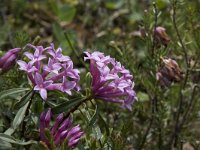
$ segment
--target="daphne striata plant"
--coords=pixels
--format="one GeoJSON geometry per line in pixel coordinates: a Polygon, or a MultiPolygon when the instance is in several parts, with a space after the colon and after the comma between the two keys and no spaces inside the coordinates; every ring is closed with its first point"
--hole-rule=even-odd
{"type": "Polygon", "coordinates": [[[20,67],[19,69],[25,71],[27,74],[30,81],[31,81],[35,91],[39,91],[40,94],[43,100],[47,100],[47,91],[52,90],[56,90],[67,93],[67,94],[71,95],[71,90],[75,90],[79,91],[80,89],[78,82],[80,78],[79,76],[79,72],[78,70],[73,68],[73,63],[69,56],[65,56],[62,54],[62,50],[61,48],[55,49],[53,44],[52,43],[50,47],[43,48],[43,46],[35,46],[30,44],[26,45],[34,50],[34,52],[25,52],[24,55],[29,59],[29,63],[21,60],[16,61],[20,67]]]}

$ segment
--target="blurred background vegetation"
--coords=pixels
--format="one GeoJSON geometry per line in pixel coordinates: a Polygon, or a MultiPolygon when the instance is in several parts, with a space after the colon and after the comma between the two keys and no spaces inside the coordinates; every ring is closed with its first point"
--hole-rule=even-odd
{"type": "MultiPolygon", "coordinates": [[[[144,149],[148,150],[165,149],[182,149],[186,148],[193,149],[200,149],[200,133],[199,129],[200,123],[200,93],[199,89],[200,79],[200,0],[178,0],[175,4],[175,0],[158,0],[154,1],[148,0],[0,0],[0,53],[2,54],[11,48],[16,47],[23,47],[28,43],[32,43],[36,37],[40,37],[39,45],[47,46],[52,42],[63,48],[63,54],[71,56],[76,68],[83,69],[82,76],[84,77],[86,73],[80,61],[83,55],[83,51],[101,51],[115,58],[130,70],[134,76],[135,85],[138,101],[134,104],[132,112],[120,108],[116,105],[99,102],[98,114],[93,124],[84,126],[84,118],[77,115],[76,120],[83,124],[85,132],[85,136],[79,144],[78,149],[92,149],[137,150],[144,149]],[[182,82],[174,83],[169,87],[165,88],[160,87],[155,75],[160,65],[160,58],[169,57],[175,59],[181,68],[186,85],[184,87],[182,82]],[[153,47],[153,30],[155,25],[164,27],[171,40],[167,46],[153,47]],[[189,66],[187,63],[184,56],[183,44],[185,48],[188,58],[189,66]],[[66,38],[65,34],[67,34],[73,47],[76,51],[73,50],[66,38]],[[182,45],[178,36],[175,23],[183,43],[182,45]],[[173,22],[173,15],[175,15],[176,23],[173,22]],[[170,142],[172,138],[175,138],[172,145],[170,142]],[[176,14],[173,13],[176,7],[176,14]]],[[[26,78],[17,70],[12,70],[0,77],[0,91],[16,87],[26,87],[26,78]]],[[[5,102],[0,102],[0,117],[0,132],[4,132],[7,128],[14,117],[14,112],[10,111],[13,103],[5,102]]],[[[82,107],[96,115],[95,110],[90,104],[82,107]]],[[[85,89],[85,82],[83,78],[80,84],[85,89]]],[[[86,116],[90,115],[85,110],[86,116]]],[[[15,97],[10,97],[10,99],[15,99],[15,97]]]]}

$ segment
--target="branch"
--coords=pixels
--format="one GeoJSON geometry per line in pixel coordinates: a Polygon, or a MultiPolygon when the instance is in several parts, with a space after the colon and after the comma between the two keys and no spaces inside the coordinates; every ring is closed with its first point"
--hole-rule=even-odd
{"type": "Polygon", "coordinates": [[[157,22],[158,12],[156,5],[155,1],[154,3],[153,1],[154,15],[154,25],[153,34],[153,38],[152,51],[152,56],[154,56],[154,51],[156,43],[155,37],[156,35],[155,31],[157,26],[157,22]]]}
{"type": "Polygon", "coordinates": [[[179,95],[179,101],[178,110],[175,123],[175,127],[169,142],[167,146],[169,146],[170,149],[174,141],[174,143],[175,147],[177,143],[177,137],[180,131],[179,124],[179,120],[181,112],[183,101],[183,97],[182,90],[185,89],[189,74],[189,69],[190,65],[189,63],[187,51],[185,45],[184,45],[179,31],[176,23],[176,8],[177,0],[173,0],[172,5],[173,13],[172,17],[173,25],[175,29],[177,36],[182,48],[184,55],[186,66],[186,74],[184,79],[180,88],[179,95]]]}

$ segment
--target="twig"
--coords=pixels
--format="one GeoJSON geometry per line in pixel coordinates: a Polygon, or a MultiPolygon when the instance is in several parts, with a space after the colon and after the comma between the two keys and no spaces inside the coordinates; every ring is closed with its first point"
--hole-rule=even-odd
{"type": "Polygon", "coordinates": [[[153,123],[153,115],[150,120],[149,126],[148,127],[142,139],[142,141],[138,149],[138,150],[142,150],[143,147],[145,143],[146,139],[146,137],[147,137],[153,123]]]}
{"type": "Polygon", "coordinates": [[[153,1],[154,13],[154,25],[153,34],[153,38],[152,51],[152,56],[154,56],[154,51],[156,43],[155,37],[156,35],[155,30],[156,32],[157,23],[158,11],[156,5],[155,1],[154,3],[153,1]]]}

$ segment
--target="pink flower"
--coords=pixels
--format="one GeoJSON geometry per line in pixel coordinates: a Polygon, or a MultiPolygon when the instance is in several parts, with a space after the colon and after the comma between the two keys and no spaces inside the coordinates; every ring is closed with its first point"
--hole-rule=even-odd
{"type": "Polygon", "coordinates": [[[34,87],[34,90],[39,91],[40,95],[41,95],[42,99],[46,100],[47,98],[47,91],[56,90],[67,93],[67,94],[71,94],[71,90],[79,90],[80,88],[78,84],[78,82],[80,79],[78,70],[73,68],[73,63],[69,56],[65,56],[62,54],[62,50],[63,49],[59,48],[55,51],[54,46],[52,43],[50,47],[44,48],[41,46],[35,46],[30,44],[26,45],[34,49],[34,52],[26,52],[23,54],[31,60],[27,63],[21,60],[16,61],[20,67],[20,70],[22,70],[26,72],[28,76],[34,87]],[[48,61],[48,64],[45,63],[48,61]]]}
{"type": "Polygon", "coordinates": [[[132,80],[133,78],[129,71],[122,66],[120,62],[118,62],[113,58],[109,56],[104,56],[104,54],[100,52],[95,52],[91,53],[85,52],[86,56],[83,60],[90,60],[90,70],[92,77],[92,90],[93,94],[96,99],[101,99],[105,101],[113,102],[114,103],[118,103],[122,105],[122,107],[129,108],[127,109],[132,110],[132,105],[137,98],[134,90],[133,89],[134,82],[132,80]]]}

